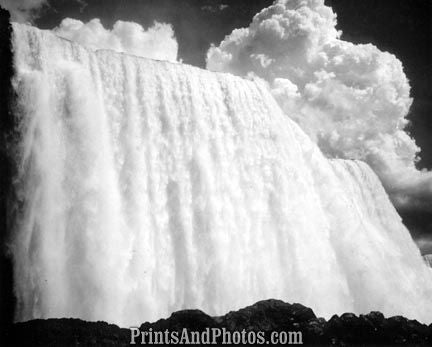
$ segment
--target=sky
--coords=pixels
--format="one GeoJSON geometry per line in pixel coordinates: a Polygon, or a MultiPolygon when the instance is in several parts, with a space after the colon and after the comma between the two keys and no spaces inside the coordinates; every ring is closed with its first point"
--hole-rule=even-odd
{"type": "Polygon", "coordinates": [[[292,0],[280,8],[272,7],[273,0],[183,0],[0,0],[1,4],[12,10],[15,20],[31,22],[39,28],[57,30],[58,34],[95,48],[110,48],[152,58],[179,61],[204,68],[230,72],[244,77],[257,76],[267,81],[283,109],[301,124],[304,129],[330,157],[355,158],[367,161],[379,175],[402,217],[423,253],[432,253],[432,176],[429,171],[432,166],[432,2],[428,0],[326,0],[325,5],[333,7],[331,12],[317,0],[308,0],[304,11],[291,12],[290,3],[300,4],[299,0],[292,0]],[[323,105],[330,110],[325,114],[319,111],[323,105]],[[264,8],[270,8],[258,17],[253,17],[264,8]],[[304,35],[297,37],[293,26],[304,35]],[[274,47],[286,47],[280,52],[274,47]],[[290,70],[286,66],[295,66],[296,70],[290,70]],[[371,92],[367,95],[361,94],[366,90],[371,92]],[[247,28],[242,31],[234,31],[239,28],[247,28]]]}

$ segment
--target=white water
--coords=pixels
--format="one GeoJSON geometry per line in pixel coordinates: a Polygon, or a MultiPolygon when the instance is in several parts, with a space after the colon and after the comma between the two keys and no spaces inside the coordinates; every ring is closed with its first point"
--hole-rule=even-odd
{"type": "Polygon", "coordinates": [[[351,161],[328,161],[310,140],[279,108],[265,87],[227,74],[218,74],[185,65],[162,62],[103,51],[94,53],[45,31],[14,24],[14,42],[16,73],[14,81],[20,104],[21,139],[18,158],[20,170],[17,180],[22,209],[12,245],[18,302],[17,320],[65,316],[114,322],[124,326],[157,319],[183,308],[199,308],[215,316],[251,304],[258,300],[272,298],[309,305],[319,315],[327,316],[348,311],[359,313],[380,310],[387,315],[400,314],[432,322],[432,275],[376,177],[365,163],[351,161]]]}

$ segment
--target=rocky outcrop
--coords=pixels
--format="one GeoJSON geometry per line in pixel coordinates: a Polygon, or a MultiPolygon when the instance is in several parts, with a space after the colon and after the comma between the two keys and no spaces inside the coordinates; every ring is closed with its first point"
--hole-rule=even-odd
{"type": "MultiPolygon", "coordinates": [[[[228,331],[264,331],[267,339],[272,331],[302,331],[304,345],[350,346],[355,345],[392,345],[428,346],[432,345],[432,324],[428,326],[413,320],[398,316],[386,318],[380,312],[372,312],[368,314],[358,316],[351,313],[346,313],[340,316],[335,315],[328,321],[322,318],[317,318],[312,310],[300,304],[289,304],[276,300],[266,300],[220,317],[212,317],[199,310],[186,310],[173,313],[169,318],[159,320],[153,323],[148,322],[141,325],[140,331],[174,331],[181,332],[183,328],[193,331],[203,331],[207,328],[224,328],[228,331]]],[[[2,346],[46,346],[101,345],[124,346],[129,345],[131,337],[130,330],[102,322],[87,322],[76,319],[50,319],[46,320],[37,320],[11,325],[0,341],[2,346]]]]}
{"type": "Polygon", "coordinates": [[[10,154],[10,145],[14,135],[15,126],[11,108],[12,107],[13,93],[11,82],[13,74],[13,62],[11,46],[11,35],[12,31],[9,12],[0,7],[0,332],[5,325],[12,321],[13,315],[13,308],[15,305],[12,287],[12,264],[7,251],[6,243],[10,228],[10,217],[14,209],[7,205],[11,199],[12,189],[11,191],[14,166],[12,158],[10,154]]]}

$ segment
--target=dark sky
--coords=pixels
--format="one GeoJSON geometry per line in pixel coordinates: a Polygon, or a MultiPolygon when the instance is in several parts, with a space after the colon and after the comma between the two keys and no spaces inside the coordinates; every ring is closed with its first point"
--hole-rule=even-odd
{"type": "MultiPolygon", "coordinates": [[[[338,16],[338,29],[343,31],[343,39],[358,43],[373,43],[381,49],[395,54],[402,62],[411,84],[414,101],[409,117],[410,121],[409,131],[422,149],[421,158],[418,167],[432,169],[432,0],[326,0],[327,4],[333,7],[338,16]]],[[[111,27],[117,19],[137,22],[146,27],[151,26],[154,21],[172,23],[179,45],[179,56],[184,62],[201,67],[205,67],[205,55],[211,43],[217,44],[234,29],[248,26],[253,16],[263,8],[272,4],[274,0],[114,0],[50,0],[50,6],[45,8],[35,23],[37,27],[50,29],[58,25],[63,18],[69,17],[86,21],[98,17],[106,27],[111,27]],[[222,3],[228,7],[220,9],[222,3]]],[[[431,241],[428,247],[423,249],[423,253],[432,253],[432,212],[400,211],[405,223],[409,228],[415,238],[428,237],[431,241]]]]}
{"type": "MultiPolygon", "coordinates": [[[[344,31],[343,39],[358,43],[373,43],[381,49],[395,54],[402,62],[412,88],[411,95],[414,99],[409,116],[411,123],[408,130],[422,149],[420,162],[417,167],[432,169],[432,0],[326,0],[327,4],[332,6],[338,16],[338,28],[344,31]]],[[[415,239],[430,240],[421,249],[422,253],[432,254],[432,213],[428,211],[405,210],[399,212],[404,222],[415,239]]]]}

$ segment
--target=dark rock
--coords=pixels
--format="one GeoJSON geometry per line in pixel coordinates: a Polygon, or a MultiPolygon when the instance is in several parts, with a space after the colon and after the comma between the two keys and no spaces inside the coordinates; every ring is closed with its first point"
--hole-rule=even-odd
{"type": "Polygon", "coordinates": [[[383,314],[381,312],[373,311],[366,315],[360,315],[371,322],[376,325],[381,325],[385,318],[383,314]]]}
{"type": "MultiPolygon", "coordinates": [[[[160,331],[179,332],[185,329],[189,331],[202,332],[209,328],[224,328],[231,331],[263,331],[267,339],[272,331],[301,331],[305,345],[333,346],[405,345],[416,346],[432,346],[432,324],[428,326],[412,320],[397,316],[386,319],[380,312],[373,312],[360,316],[350,313],[335,315],[328,321],[322,318],[317,318],[311,309],[299,304],[290,304],[277,300],[259,301],[251,306],[232,312],[220,317],[212,317],[199,310],[186,310],[173,313],[169,318],[159,320],[153,323],[146,322],[140,326],[140,331],[160,331]]],[[[97,345],[120,346],[129,345],[131,334],[129,329],[122,329],[114,325],[103,322],[85,322],[78,319],[50,319],[46,320],[37,320],[11,325],[5,334],[1,335],[0,346],[54,346],[97,345]]]]}
{"type": "Polygon", "coordinates": [[[167,319],[161,319],[154,323],[147,322],[141,325],[140,330],[147,330],[151,328],[156,331],[163,331],[167,329],[170,331],[180,331],[184,328],[188,329],[192,331],[203,331],[207,328],[219,327],[214,318],[213,318],[203,312],[199,310],[184,310],[182,311],[175,312],[167,319]]]}
{"type": "Polygon", "coordinates": [[[335,316],[332,317],[326,326],[325,335],[329,339],[337,336],[339,340],[343,341],[350,344],[354,344],[359,342],[364,343],[371,343],[380,339],[377,333],[378,329],[374,324],[363,315],[359,317],[351,313],[344,313],[341,317],[335,316]]]}
{"type": "Polygon", "coordinates": [[[221,319],[221,324],[231,330],[261,331],[290,330],[297,330],[293,323],[304,323],[316,318],[316,317],[312,310],[300,304],[289,304],[279,300],[269,300],[258,302],[255,304],[234,312],[230,312],[221,319]]]}
{"type": "Polygon", "coordinates": [[[36,320],[14,324],[6,336],[2,336],[1,342],[2,346],[65,346],[88,345],[106,345],[117,346],[128,345],[130,340],[130,333],[129,329],[122,329],[117,326],[103,322],[87,322],[77,319],[49,319],[45,320],[36,320]]]}
{"type": "Polygon", "coordinates": [[[11,46],[11,29],[9,12],[0,7],[0,331],[12,323],[15,301],[13,293],[13,276],[12,263],[7,250],[6,241],[9,237],[8,232],[10,228],[8,221],[14,212],[9,205],[12,195],[12,178],[14,175],[14,161],[9,150],[11,141],[11,137],[14,133],[15,125],[11,109],[13,92],[11,82],[13,74],[13,60],[11,46]]]}

